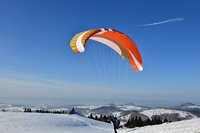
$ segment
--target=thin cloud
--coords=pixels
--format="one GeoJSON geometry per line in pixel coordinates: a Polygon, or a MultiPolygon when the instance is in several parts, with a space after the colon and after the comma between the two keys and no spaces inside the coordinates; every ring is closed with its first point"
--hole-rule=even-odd
{"type": "MultiPolygon", "coordinates": [[[[0,98],[3,97],[21,97],[23,98],[24,96],[29,97],[36,97],[53,98],[57,97],[62,98],[69,98],[73,99],[77,97],[82,98],[88,98],[88,96],[92,97],[94,100],[96,97],[100,99],[101,97],[100,93],[102,93],[102,88],[97,87],[92,85],[91,86],[83,84],[74,83],[67,81],[58,80],[50,79],[44,79],[34,75],[30,75],[18,72],[2,69],[0,69],[0,98]]],[[[106,90],[109,88],[103,88],[106,90]]],[[[104,91],[102,95],[105,93],[104,91]]]]}
{"type": "MultiPolygon", "coordinates": [[[[2,99],[1,98],[5,97],[12,102],[16,102],[11,98],[19,98],[26,99],[26,100],[22,102],[29,102],[29,98],[35,98],[36,100],[36,101],[32,100],[32,102],[37,102],[37,100],[37,99],[41,102],[44,100],[41,98],[48,99],[51,101],[56,99],[67,99],[63,101],[61,100],[60,100],[60,104],[66,104],[66,101],[70,103],[67,104],[72,104],[71,102],[82,104],[82,103],[99,102],[107,102],[107,98],[108,99],[112,96],[119,95],[117,96],[124,97],[132,97],[137,98],[136,94],[144,94],[142,89],[134,90],[134,95],[132,90],[126,90],[126,93],[125,91],[121,89],[116,91],[116,88],[110,88],[91,85],[79,84],[74,82],[74,83],[67,81],[58,80],[50,79],[44,79],[34,75],[31,75],[13,71],[2,69],[0,69],[0,100],[2,99]],[[111,96],[109,92],[113,92],[111,96]]],[[[112,98],[113,101],[117,101],[117,102],[121,100],[119,97],[115,97],[117,98],[112,98]]]]}
{"type": "Polygon", "coordinates": [[[38,77],[40,76],[25,74],[20,72],[12,71],[4,69],[0,69],[0,83],[1,83],[8,84],[13,85],[11,84],[18,86],[16,85],[29,86],[34,86],[36,88],[58,88],[59,85],[59,88],[63,88],[66,89],[66,86],[72,86],[82,88],[86,88],[90,86],[79,85],[75,83],[67,83],[67,81],[58,80],[50,79],[45,79],[38,77]]]}
{"type": "Polygon", "coordinates": [[[176,18],[174,19],[170,19],[163,21],[151,23],[147,24],[139,25],[140,26],[151,26],[163,24],[170,23],[183,21],[185,19],[183,18],[176,18]]]}

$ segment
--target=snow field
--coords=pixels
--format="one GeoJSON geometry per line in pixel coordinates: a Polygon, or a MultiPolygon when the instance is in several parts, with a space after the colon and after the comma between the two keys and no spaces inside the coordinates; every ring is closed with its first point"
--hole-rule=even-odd
{"type": "MultiPolygon", "coordinates": [[[[110,124],[93,120],[89,119],[88,118],[76,115],[60,114],[47,114],[35,113],[13,112],[0,112],[0,133],[113,133],[113,126],[110,124]]],[[[118,130],[118,133],[200,133],[200,118],[193,118],[195,119],[180,121],[179,122],[165,123],[160,125],[148,126],[139,128],[129,129],[126,128],[118,130]]]]}

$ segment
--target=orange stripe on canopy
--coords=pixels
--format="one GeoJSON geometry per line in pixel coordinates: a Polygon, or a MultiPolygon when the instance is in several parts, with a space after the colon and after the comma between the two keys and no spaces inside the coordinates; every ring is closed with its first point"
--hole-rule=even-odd
{"type": "Polygon", "coordinates": [[[123,46],[126,50],[128,54],[130,61],[130,62],[132,66],[136,71],[141,71],[139,70],[143,68],[138,68],[137,64],[132,56],[133,55],[138,62],[142,67],[144,66],[142,62],[142,58],[141,57],[138,49],[134,42],[127,36],[124,34],[117,31],[105,31],[107,32],[99,33],[98,33],[93,36],[100,36],[109,38],[116,41],[123,46]]]}

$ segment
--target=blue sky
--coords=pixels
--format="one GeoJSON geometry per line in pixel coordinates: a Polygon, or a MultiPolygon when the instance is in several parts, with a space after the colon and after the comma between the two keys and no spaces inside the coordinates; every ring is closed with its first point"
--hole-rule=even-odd
{"type": "Polygon", "coordinates": [[[147,0],[103,0],[99,1],[95,0],[51,0],[47,1],[43,0],[0,0],[0,7],[0,102],[37,103],[60,104],[94,104],[114,102],[115,103],[121,103],[132,102],[138,104],[160,106],[166,106],[190,101],[200,105],[200,82],[200,63],[199,59],[200,55],[199,35],[200,21],[199,15],[200,9],[200,2],[195,0],[191,1],[185,1],[177,0],[173,1],[147,0]],[[71,51],[69,44],[70,40],[76,33],[91,29],[96,29],[98,28],[109,28],[118,30],[128,35],[137,45],[143,58],[144,66],[144,71],[140,72],[136,72],[122,59],[114,52],[101,44],[94,41],[88,40],[85,53],[76,54],[71,51]]]}

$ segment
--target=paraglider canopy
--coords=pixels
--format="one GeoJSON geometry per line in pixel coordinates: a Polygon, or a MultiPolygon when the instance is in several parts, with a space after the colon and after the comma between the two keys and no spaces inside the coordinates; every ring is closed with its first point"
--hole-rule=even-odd
{"type": "Polygon", "coordinates": [[[115,30],[109,29],[93,29],[95,30],[90,30],[79,33],[75,35],[72,39],[70,43],[70,46],[73,51],[77,53],[80,53],[85,51],[85,46],[88,39],[94,40],[106,45],[111,48],[115,51],[131,65],[133,69],[134,69],[137,71],[142,71],[144,65],[143,65],[141,56],[137,47],[133,41],[126,35],[125,34],[115,30]]]}

